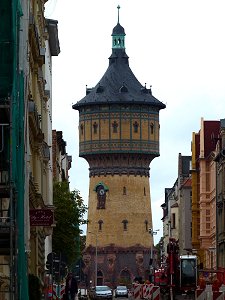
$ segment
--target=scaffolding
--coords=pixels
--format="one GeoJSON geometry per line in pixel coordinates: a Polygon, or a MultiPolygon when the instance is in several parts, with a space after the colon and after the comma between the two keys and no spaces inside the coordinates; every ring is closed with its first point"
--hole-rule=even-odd
{"type": "Polygon", "coordinates": [[[1,4],[4,9],[1,14],[0,23],[0,298],[10,300],[24,300],[28,299],[28,289],[27,264],[24,243],[24,142],[24,79],[23,72],[19,71],[19,60],[18,56],[19,48],[19,37],[21,10],[19,4],[19,0],[2,0],[1,4]]]}

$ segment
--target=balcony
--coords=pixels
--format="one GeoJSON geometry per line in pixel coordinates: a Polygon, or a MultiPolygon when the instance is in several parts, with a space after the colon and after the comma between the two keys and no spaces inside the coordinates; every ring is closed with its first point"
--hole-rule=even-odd
{"type": "Polygon", "coordinates": [[[37,62],[39,66],[42,66],[45,62],[45,48],[41,47],[40,43],[40,39],[38,29],[36,25],[35,19],[33,14],[31,13],[30,12],[29,25],[29,40],[31,51],[31,52],[34,62],[37,62]]]}
{"type": "Polygon", "coordinates": [[[33,137],[34,143],[36,142],[40,144],[41,143],[42,143],[44,139],[44,135],[41,129],[41,115],[38,114],[37,108],[34,101],[33,100],[29,100],[29,125],[31,129],[33,137]]]}

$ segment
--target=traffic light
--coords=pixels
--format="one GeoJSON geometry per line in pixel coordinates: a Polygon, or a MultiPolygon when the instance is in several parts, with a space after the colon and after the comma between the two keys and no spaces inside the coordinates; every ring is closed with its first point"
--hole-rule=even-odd
{"type": "Polygon", "coordinates": [[[46,267],[49,271],[50,274],[53,274],[55,268],[54,265],[56,254],[57,253],[52,252],[47,255],[46,267]]]}
{"type": "Polygon", "coordinates": [[[48,271],[48,273],[52,275],[54,280],[57,282],[61,280],[60,279],[66,276],[67,272],[67,266],[66,264],[62,259],[61,253],[60,255],[58,255],[54,252],[52,252],[47,255],[46,268],[48,271]]]}

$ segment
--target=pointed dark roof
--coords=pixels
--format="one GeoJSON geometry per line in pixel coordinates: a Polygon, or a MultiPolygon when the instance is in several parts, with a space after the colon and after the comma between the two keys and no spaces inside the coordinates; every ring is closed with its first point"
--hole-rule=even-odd
{"type": "Polygon", "coordinates": [[[87,89],[85,97],[75,104],[74,103],[73,108],[79,110],[79,107],[88,105],[105,104],[145,104],[155,106],[157,110],[165,108],[166,106],[152,95],[151,88],[149,89],[142,85],[137,79],[133,73],[129,66],[129,58],[126,53],[125,48],[125,41],[121,39],[121,34],[125,36],[125,32],[123,27],[119,23],[119,17],[118,22],[116,26],[114,27],[112,36],[113,40],[112,53],[109,59],[109,65],[105,73],[94,88],[87,89]],[[118,44],[121,42],[121,45],[118,44]]]}
{"type": "Polygon", "coordinates": [[[113,29],[112,36],[117,35],[125,35],[125,31],[124,29],[120,24],[119,19],[119,15],[120,7],[119,5],[117,6],[118,12],[118,20],[117,24],[113,29]]]}
{"type": "Polygon", "coordinates": [[[125,31],[123,27],[118,23],[117,24],[113,29],[112,35],[116,35],[120,34],[121,35],[125,35],[125,31]]]}

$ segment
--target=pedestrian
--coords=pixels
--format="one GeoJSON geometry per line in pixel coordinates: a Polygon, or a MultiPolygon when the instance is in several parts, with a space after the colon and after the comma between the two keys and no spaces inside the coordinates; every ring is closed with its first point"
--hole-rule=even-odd
{"type": "Polygon", "coordinates": [[[72,273],[68,273],[66,281],[66,285],[65,290],[66,300],[75,300],[76,295],[78,292],[78,286],[77,281],[73,275],[72,273]]]}

